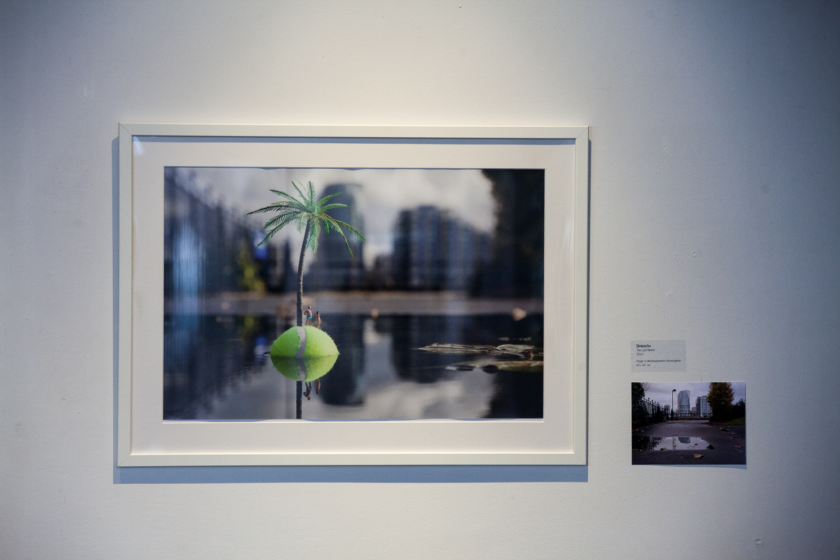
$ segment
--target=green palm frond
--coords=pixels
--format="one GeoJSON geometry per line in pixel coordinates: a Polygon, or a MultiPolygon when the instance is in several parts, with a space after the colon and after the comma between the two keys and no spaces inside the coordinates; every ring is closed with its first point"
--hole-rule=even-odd
{"type": "Polygon", "coordinates": [[[269,229],[280,225],[281,227],[286,225],[298,217],[296,213],[285,213],[279,215],[268,221],[263,225],[264,229],[269,229]]]}
{"type": "Polygon", "coordinates": [[[322,198],[318,201],[318,202],[315,209],[319,211],[323,209],[323,205],[329,200],[344,193],[335,193],[322,198]]]}
{"type": "Polygon", "coordinates": [[[309,205],[312,206],[315,204],[315,192],[314,187],[311,181],[308,182],[309,196],[309,205]]]}
{"type": "Polygon", "coordinates": [[[297,215],[294,222],[296,228],[299,233],[303,233],[305,229],[306,225],[309,220],[309,213],[302,213],[297,215]]]}
{"type": "Polygon", "coordinates": [[[339,226],[343,226],[359,237],[362,241],[366,241],[365,237],[361,233],[351,226],[343,221],[337,220],[329,216],[324,215],[325,218],[332,222],[334,227],[335,227],[341,231],[339,226]]]}
{"type": "MultiPolygon", "coordinates": [[[[282,191],[275,190],[270,188],[270,191],[286,199],[290,203],[298,207],[305,208],[305,205],[298,200],[292,196],[282,191]]],[[[279,202],[274,204],[280,204],[279,202]]]]}
{"type": "Polygon", "coordinates": [[[293,180],[292,184],[300,196],[302,200],[304,206],[308,206],[309,202],[303,192],[293,180]]]}
{"type": "Polygon", "coordinates": [[[281,211],[285,209],[300,211],[305,210],[297,206],[283,202],[275,203],[268,206],[246,213],[249,215],[259,213],[275,211],[281,211]]]}
{"type": "Polygon", "coordinates": [[[320,236],[321,224],[319,220],[314,220],[310,229],[310,235],[307,243],[307,247],[311,249],[313,253],[317,253],[319,238],[320,236]]]}
{"type": "Polygon", "coordinates": [[[342,225],[355,234],[365,242],[365,238],[359,232],[344,222],[335,219],[325,214],[320,214],[320,218],[325,222],[325,226],[327,229],[331,225],[341,235],[344,240],[349,252],[352,254],[352,250],[348,240],[341,228],[342,225]]]}
{"type": "Polygon", "coordinates": [[[336,208],[340,208],[347,207],[347,204],[335,203],[320,208],[318,213],[322,213],[323,211],[336,208]]]}
{"type": "Polygon", "coordinates": [[[266,229],[271,228],[267,233],[263,240],[257,245],[260,246],[267,242],[269,240],[286,225],[296,218],[293,216],[287,216],[279,219],[280,221],[270,225],[266,224],[266,229]]]}
{"type": "Polygon", "coordinates": [[[349,225],[328,215],[325,211],[340,208],[347,208],[347,204],[335,203],[326,204],[329,200],[343,193],[334,193],[315,201],[315,188],[310,180],[305,187],[292,180],[292,185],[299,196],[299,199],[286,192],[270,189],[274,193],[283,199],[248,213],[248,215],[261,213],[276,212],[276,215],[264,224],[265,237],[258,245],[263,245],[282,229],[290,224],[294,224],[299,232],[303,232],[309,224],[309,237],[304,240],[305,248],[311,249],[313,253],[317,251],[322,226],[328,235],[331,230],[337,230],[344,240],[348,250],[352,253],[348,240],[342,228],[344,227],[364,241],[364,236],[349,225]]]}

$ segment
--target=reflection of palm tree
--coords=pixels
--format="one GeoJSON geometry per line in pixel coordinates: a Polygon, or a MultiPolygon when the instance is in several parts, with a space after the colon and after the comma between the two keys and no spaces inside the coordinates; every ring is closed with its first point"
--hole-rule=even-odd
{"type": "Polygon", "coordinates": [[[303,381],[296,381],[296,419],[302,419],[302,389],[303,381]]]}
{"type": "Polygon", "coordinates": [[[320,378],[331,371],[337,360],[338,356],[334,355],[312,358],[279,357],[274,355],[270,355],[271,362],[277,371],[287,378],[296,382],[296,419],[302,419],[302,398],[306,397],[310,401],[314,381],[316,394],[320,394],[321,386],[320,378]]]}
{"type": "Polygon", "coordinates": [[[297,326],[303,326],[302,296],[303,292],[303,267],[306,247],[312,248],[313,253],[317,251],[318,240],[322,225],[329,234],[331,226],[339,232],[344,239],[348,249],[352,253],[349,243],[340,226],[345,227],[364,241],[363,235],[346,223],[333,218],[325,212],[330,209],[347,207],[347,205],[338,203],[324,204],[330,199],[342,193],[337,193],[321,198],[316,204],[314,186],[309,181],[306,195],[293,180],[292,184],[300,196],[301,201],[284,192],[270,189],[276,194],[282,198],[282,200],[248,213],[278,212],[277,216],[265,223],[264,227],[267,231],[266,235],[259,245],[265,243],[279,231],[288,224],[295,223],[299,231],[303,231],[304,236],[300,253],[298,269],[297,316],[297,326]]]}

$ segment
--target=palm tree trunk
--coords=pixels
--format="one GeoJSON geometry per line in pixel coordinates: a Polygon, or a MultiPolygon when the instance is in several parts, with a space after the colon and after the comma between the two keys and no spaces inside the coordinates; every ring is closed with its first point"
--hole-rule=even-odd
{"type": "Polygon", "coordinates": [[[303,295],[303,271],[304,257],[310,231],[311,220],[310,222],[308,219],[304,234],[304,237],[300,253],[298,269],[298,281],[297,304],[297,326],[302,327],[303,323],[302,297],[303,295]]]}

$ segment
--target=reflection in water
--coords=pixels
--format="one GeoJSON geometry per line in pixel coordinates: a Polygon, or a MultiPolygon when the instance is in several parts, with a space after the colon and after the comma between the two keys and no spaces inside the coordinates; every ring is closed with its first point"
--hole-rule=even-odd
{"type": "Polygon", "coordinates": [[[280,357],[271,355],[270,358],[273,365],[284,377],[294,381],[305,381],[307,384],[322,377],[331,371],[338,358],[337,355],[309,358],[280,357]]]}
{"type": "Polygon", "coordinates": [[[632,436],[633,449],[648,451],[677,451],[707,449],[709,445],[707,441],[701,438],[697,437],[672,436],[664,437],[632,436]]]}
{"type": "Polygon", "coordinates": [[[273,340],[276,322],[273,317],[233,316],[167,315],[164,321],[164,419],[188,419],[203,416],[199,411],[211,409],[219,399],[229,398],[243,386],[251,382],[268,358],[256,349],[264,348],[266,338],[273,340]]]}
{"type": "Polygon", "coordinates": [[[273,365],[284,377],[296,382],[296,419],[302,419],[302,396],[305,396],[307,400],[311,400],[312,381],[316,382],[316,393],[320,394],[321,378],[331,371],[337,360],[337,355],[312,358],[279,357],[274,355],[270,356],[273,365]],[[301,390],[304,382],[306,386],[306,391],[301,390]]]}
{"type": "Polygon", "coordinates": [[[506,315],[456,316],[381,316],[375,319],[359,314],[325,314],[321,327],[334,339],[341,354],[310,363],[280,362],[265,355],[272,342],[292,324],[271,316],[166,315],[165,320],[164,369],[164,419],[296,419],[303,399],[307,400],[303,417],[313,419],[522,418],[541,418],[543,409],[543,373],[498,371],[491,367],[469,371],[446,367],[478,357],[434,354],[416,349],[440,341],[468,344],[499,344],[500,339],[518,340],[529,339],[526,343],[542,346],[542,315],[530,315],[519,322],[506,315]]]}
{"type": "Polygon", "coordinates": [[[543,376],[542,372],[531,373],[500,371],[494,375],[494,391],[487,418],[543,418],[543,376]]]}
{"type": "MultiPolygon", "coordinates": [[[[309,400],[311,399],[312,387],[312,383],[306,382],[306,389],[302,394],[309,400]]],[[[316,394],[320,394],[321,382],[319,378],[315,383],[315,388],[316,394]]]]}
{"type": "Polygon", "coordinates": [[[331,373],[329,381],[324,383],[321,397],[325,403],[338,406],[359,405],[363,404],[363,395],[360,390],[361,382],[360,378],[365,370],[365,346],[363,337],[364,323],[367,319],[360,315],[331,316],[322,321],[322,327],[333,339],[340,352],[339,359],[334,369],[331,373]]]}

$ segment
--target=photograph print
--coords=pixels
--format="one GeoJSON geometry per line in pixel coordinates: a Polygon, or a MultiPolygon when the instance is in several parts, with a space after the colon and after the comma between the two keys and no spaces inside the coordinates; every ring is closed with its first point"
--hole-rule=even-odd
{"type": "Polygon", "coordinates": [[[632,465],[746,465],[746,391],[744,382],[679,383],[641,383],[635,382],[631,384],[632,406],[632,465]]]}
{"type": "Polygon", "coordinates": [[[164,421],[290,419],[295,420],[539,419],[543,417],[543,366],[545,171],[540,169],[346,169],[166,167],[164,173],[164,421]]]}

